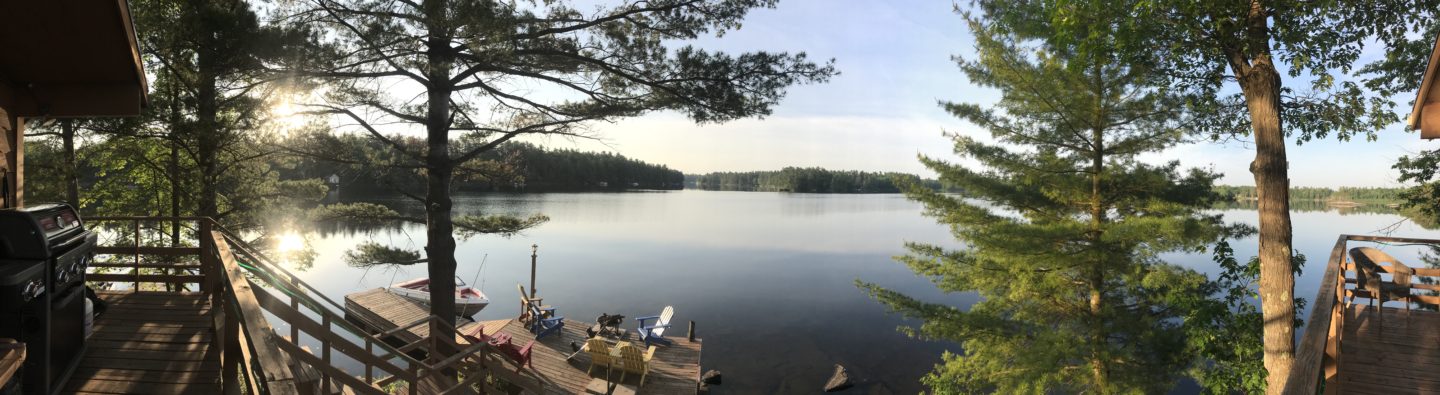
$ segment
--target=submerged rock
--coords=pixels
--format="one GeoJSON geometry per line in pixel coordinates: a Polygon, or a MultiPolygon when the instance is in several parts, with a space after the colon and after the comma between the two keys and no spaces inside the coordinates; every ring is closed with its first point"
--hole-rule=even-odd
{"type": "Polygon", "coordinates": [[[843,390],[851,387],[852,385],[849,375],[845,368],[841,365],[837,364],[835,366],[835,370],[831,378],[826,383],[824,389],[825,392],[833,392],[843,390]]]}
{"type": "Polygon", "coordinates": [[[705,384],[718,385],[722,383],[722,375],[720,371],[714,370],[708,370],[701,378],[701,382],[705,384]]]}

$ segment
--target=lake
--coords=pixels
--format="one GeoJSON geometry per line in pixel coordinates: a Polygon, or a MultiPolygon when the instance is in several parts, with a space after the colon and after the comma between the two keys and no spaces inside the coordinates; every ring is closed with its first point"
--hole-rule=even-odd
{"type": "MultiPolygon", "coordinates": [[[[957,344],[909,339],[895,328],[916,323],[888,313],[853,284],[859,278],[930,301],[965,306],[975,302],[972,294],[944,294],[891,259],[908,240],[956,246],[947,228],[921,215],[921,206],[898,195],[849,195],[695,191],[662,192],[509,194],[466,195],[455,198],[456,213],[547,214],[552,221],[513,238],[479,237],[461,241],[457,253],[460,278],[485,291],[493,303],[475,318],[485,320],[518,316],[517,283],[529,284],[531,244],[538,245],[538,291],[564,317],[587,322],[604,312],[633,317],[656,314],[667,304],[676,309],[674,336],[683,336],[687,321],[696,321],[697,336],[704,339],[703,368],[723,371],[726,380],[714,393],[814,393],[820,390],[837,362],[847,367],[860,382],[850,393],[916,393],[923,390],[918,381],[947,351],[958,351],[957,344]]],[[[342,262],[343,251],[364,240],[419,250],[425,244],[423,226],[415,225],[368,231],[324,231],[305,236],[318,254],[313,267],[301,273],[302,278],[338,301],[345,294],[425,275],[424,265],[395,269],[356,269],[342,262]]],[[[1295,245],[1310,261],[1297,283],[1297,295],[1313,299],[1329,252],[1339,233],[1372,234],[1385,228],[1397,236],[1440,237],[1440,232],[1425,230],[1393,214],[1320,211],[1294,213],[1295,245]]],[[[1208,254],[1174,254],[1167,259],[1207,273],[1218,271],[1208,254]]],[[[1257,224],[1254,210],[1221,210],[1228,221],[1257,224]]],[[[1254,238],[1232,242],[1239,258],[1252,256],[1256,249],[1254,238]]],[[[1418,250],[1398,248],[1391,251],[1403,260],[1414,260],[1418,250]]],[[[420,209],[412,201],[380,201],[420,209]]]]}

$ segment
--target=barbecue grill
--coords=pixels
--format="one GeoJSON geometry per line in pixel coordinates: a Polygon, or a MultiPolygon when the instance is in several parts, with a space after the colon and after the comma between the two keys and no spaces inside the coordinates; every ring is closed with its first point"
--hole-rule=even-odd
{"type": "Polygon", "coordinates": [[[27,358],[15,380],[21,380],[19,389],[23,394],[46,395],[58,392],[79,361],[85,349],[84,327],[85,273],[94,253],[97,237],[95,233],[85,228],[77,212],[69,205],[53,204],[0,211],[0,338],[13,338],[27,344],[27,358]]]}

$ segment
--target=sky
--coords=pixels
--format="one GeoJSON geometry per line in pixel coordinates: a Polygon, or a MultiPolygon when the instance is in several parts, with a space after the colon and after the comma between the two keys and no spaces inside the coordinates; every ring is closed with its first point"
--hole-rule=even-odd
{"type": "MultiPolygon", "coordinates": [[[[997,92],[971,85],[950,58],[954,55],[968,56],[975,51],[962,17],[954,13],[950,1],[784,0],[776,8],[755,10],[746,19],[742,28],[718,38],[705,38],[693,43],[699,47],[736,53],[756,50],[806,52],[813,60],[833,59],[841,74],[825,84],[794,86],[769,117],[699,126],[677,113],[662,112],[593,126],[600,141],[547,140],[544,145],[613,152],[691,173],[780,169],[787,166],[932,174],[916,160],[917,154],[955,159],[945,132],[987,137],[990,133],[949,115],[938,106],[939,101],[990,103],[998,98],[997,92]]],[[[1292,185],[1326,187],[1351,186],[1388,187],[1401,186],[1392,167],[1397,157],[1440,146],[1440,142],[1426,142],[1397,124],[1379,133],[1377,141],[1353,140],[1345,143],[1330,139],[1289,146],[1292,185]]],[[[1255,154],[1251,144],[1233,141],[1226,143],[1204,142],[1180,146],[1143,159],[1150,161],[1179,160],[1184,166],[1209,168],[1224,174],[1219,183],[1229,185],[1254,185],[1247,167],[1255,154]]],[[[1412,95],[1397,99],[1402,120],[1412,95]]]]}

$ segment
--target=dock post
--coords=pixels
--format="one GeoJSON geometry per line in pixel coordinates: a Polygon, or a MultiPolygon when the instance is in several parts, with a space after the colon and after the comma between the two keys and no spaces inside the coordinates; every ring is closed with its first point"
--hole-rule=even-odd
{"type": "Polygon", "coordinates": [[[689,321],[689,324],[687,332],[687,338],[689,342],[695,342],[695,321],[691,320],[693,321],[689,321]]]}
{"type": "Polygon", "coordinates": [[[536,280],[536,260],[537,256],[538,244],[532,244],[532,255],[530,283],[530,297],[532,300],[537,297],[536,280]]]}

